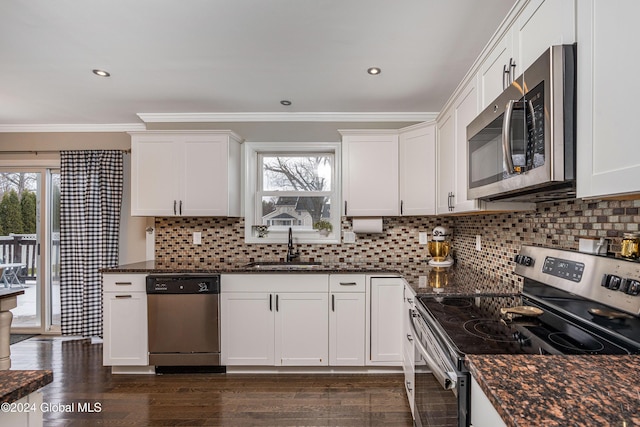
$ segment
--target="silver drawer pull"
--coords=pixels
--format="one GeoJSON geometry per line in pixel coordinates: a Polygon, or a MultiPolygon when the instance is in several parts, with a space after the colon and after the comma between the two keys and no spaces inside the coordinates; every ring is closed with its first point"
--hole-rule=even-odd
{"type": "Polygon", "coordinates": [[[131,286],[132,284],[132,282],[115,282],[115,285],[120,286],[131,286]]]}
{"type": "Polygon", "coordinates": [[[340,282],[339,284],[342,286],[355,286],[358,284],[355,282],[340,282]]]}
{"type": "Polygon", "coordinates": [[[132,295],[116,295],[115,298],[118,299],[125,299],[132,298],[132,295]]]}

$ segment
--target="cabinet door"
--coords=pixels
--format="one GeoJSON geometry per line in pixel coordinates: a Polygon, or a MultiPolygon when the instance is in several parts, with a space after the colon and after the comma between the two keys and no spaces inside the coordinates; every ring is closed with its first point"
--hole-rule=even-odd
{"type": "Polygon", "coordinates": [[[458,213],[474,211],[478,210],[478,202],[474,199],[469,200],[467,197],[468,183],[468,160],[467,127],[476,117],[478,113],[478,98],[476,88],[475,80],[471,80],[468,85],[460,94],[454,104],[455,142],[454,146],[455,170],[455,186],[453,202],[454,206],[454,211],[458,213]]]}
{"type": "Polygon", "coordinates": [[[506,424],[493,405],[476,380],[472,376],[470,390],[471,388],[471,425],[475,427],[505,427],[506,424]]]}
{"type": "Polygon", "coordinates": [[[223,365],[274,365],[274,296],[269,293],[252,293],[233,292],[221,294],[221,357],[223,365]]]}
{"type": "Polygon", "coordinates": [[[360,293],[332,293],[330,300],[329,325],[329,366],[364,366],[365,360],[365,292],[360,293]]]}
{"type": "Polygon", "coordinates": [[[399,278],[374,278],[370,278],[370,350],[369,361],[371,365],[377,362],[390,362],[400,367],[403,359],[403,343],[402,339],[403,323],[403,295],[404,281],[399,278]]]}
{"type": "Polygon", "coordinates": [[[579,101],[577,107],[577,197],[598,197],[640,192],[640,151],[637,147],[637,133],[634,125],[637,121],[637,109],[633,107],[633,94],[640,93],[640,81],[629,74],[628,70],[636,69],[640,62],[638,56],[629,53],[637,51],[637,18],[640,14],[640,2],[632,0],[621,0],[614,2],[603,0],[587,0],[579,2],[577,13],[578,42],[577,47],[577,97],[579,101]],[[622,62],[624,66],[615,66],[622,62]]]}
{"type": "Polygon", "coordinates": [[[451,109],[443,114],[437,123],[437,201],[436,214],[443,214],[450,213],[452,205],[452,198],[455,192],[455,129],[454,116],[451,109]]]}
{"type": "Polygon", "coordinates": [[[564,0],[560,1],[550,0],[531,0],[522,12],[514,26],[513,33],[518,54],[518,60],[516,77],[521,74],[545,51],[552,45],[571,44],[576,41],[575,33],[576,29],[575,22],[575,12],[576,6],[574,0],[564,0]]]}
{"type": "MultiPolygon", "coordinates": [[[[502,93],[505,87],[505,66],[508,68],[514,57],[513,38],[511,31],[508,31],[496,44],[492,50],[482,63],[480,67],[481,107],[481,109],[486,108],[496,97],[502,93]]],[[[517,77],[519,74],[517,67],[513,73],[513,78],[517,77]]]]}
{"type": "Polygon", "coordinates": [[[222,216],[227,215],[229,198],[227,177],[228,159],[228,137],[220,135],[187,135],[184,140],[181,147],[183,153],[182,168],[185,172],[181,185],[181,198],[182,208],[181,215],[190,216],[222,216]]]}
{"type": "Polygon", "coordinates": [[[435,143],[435,125],[431,124],[413,128],[408,131],[403,131],[399,137],[399,159],[400,215],[435,215],[436,170],[435,143]]]}
{"type": "Polygon", "coordinates": [[[180,198],[179,194],[183,171],[183,165],[177,160],[182,157],[174,135],[159,135],[132,135],[131,181],[131,215],[148,216],[172,216],[176,214],[180,198]]]}
{"type": "Polygon", "coordinates": [[[276,294],[276,314],[275,343],[276,365],[289,366],[328,366],[328,293],[282,293],[276,294]]]}
{"type": "Polygon", "coordinates": [[[415,295],[409,286],[405,284],[404,293],[403,320],[403,369],[405,381],[405,389],[412,414],[415,420],[414,408],[415,404],[415,371],[414,367],[415,361],[415,348],[413,332],[409,323],[411,321],[410,317],[410,313],[414,306],[415,295]]]}
{"type": "Polygon", "coordinates": [[[104,329],[103,352],[103,365],[108,366],[148,366],[147,307],[147,297],[145,292],[105,292],[103,298],[104,306],[103,325],[104,329]]]}
{"type": "Polygon", "coordinates": [[[359,135],[348,135],[343,137],[343,195],[346,205],[345,216],[397,216],[399,212],[398,171],[398,137],[396,133],[376,133],[359,135]]]}

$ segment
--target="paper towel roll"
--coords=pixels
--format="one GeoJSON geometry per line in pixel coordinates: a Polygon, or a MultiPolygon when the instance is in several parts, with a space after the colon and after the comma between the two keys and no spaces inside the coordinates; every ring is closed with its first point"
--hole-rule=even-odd
{"type": "Polygon", "coordinates": [[[363,234],[379,233],[383,233],[383,221],[381,217],[377,217],[375,218],[353,218],[352,223],[354,232],[363,234]]]}

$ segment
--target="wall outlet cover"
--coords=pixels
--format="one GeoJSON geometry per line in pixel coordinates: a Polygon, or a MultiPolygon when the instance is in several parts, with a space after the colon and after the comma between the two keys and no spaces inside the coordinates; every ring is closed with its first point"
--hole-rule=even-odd
{"type": "Polygon", "coordinates": [[[193,243],[194,245],[198,245],[202,244],[202,236],[201,232],[194,232],[193,235],[193,243]]]}
{"type": "Polygon", "coordinates": [[[343,242],[351,244],[356,242],[356,236],[355,232],[349,231],[344,231],[343,234],[343,242]]]}
{"type": "Polygon", "coordinates": [[[426,232],[419,232],[419,244],[426,245],[428,242],[428,233],[426,232]]]}

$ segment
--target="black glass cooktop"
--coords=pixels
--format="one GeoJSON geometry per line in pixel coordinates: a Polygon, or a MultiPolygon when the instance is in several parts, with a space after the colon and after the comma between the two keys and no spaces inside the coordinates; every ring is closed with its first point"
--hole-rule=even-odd
{"type": "Polygon", "coordinates": [[[602,337],[571,323],[549,310],[543,308],[543,314],[538,316],[515,316],[511,318],[502,314],[500,308],[523,306],[538,306],[535,302],[519,295],[507,296],[440,297],[419,297],[420,301],[431,317],[436,320],[440,334],[458,351],[460,356],[469,354],[628,354],[628,350],[602,337]]]}

